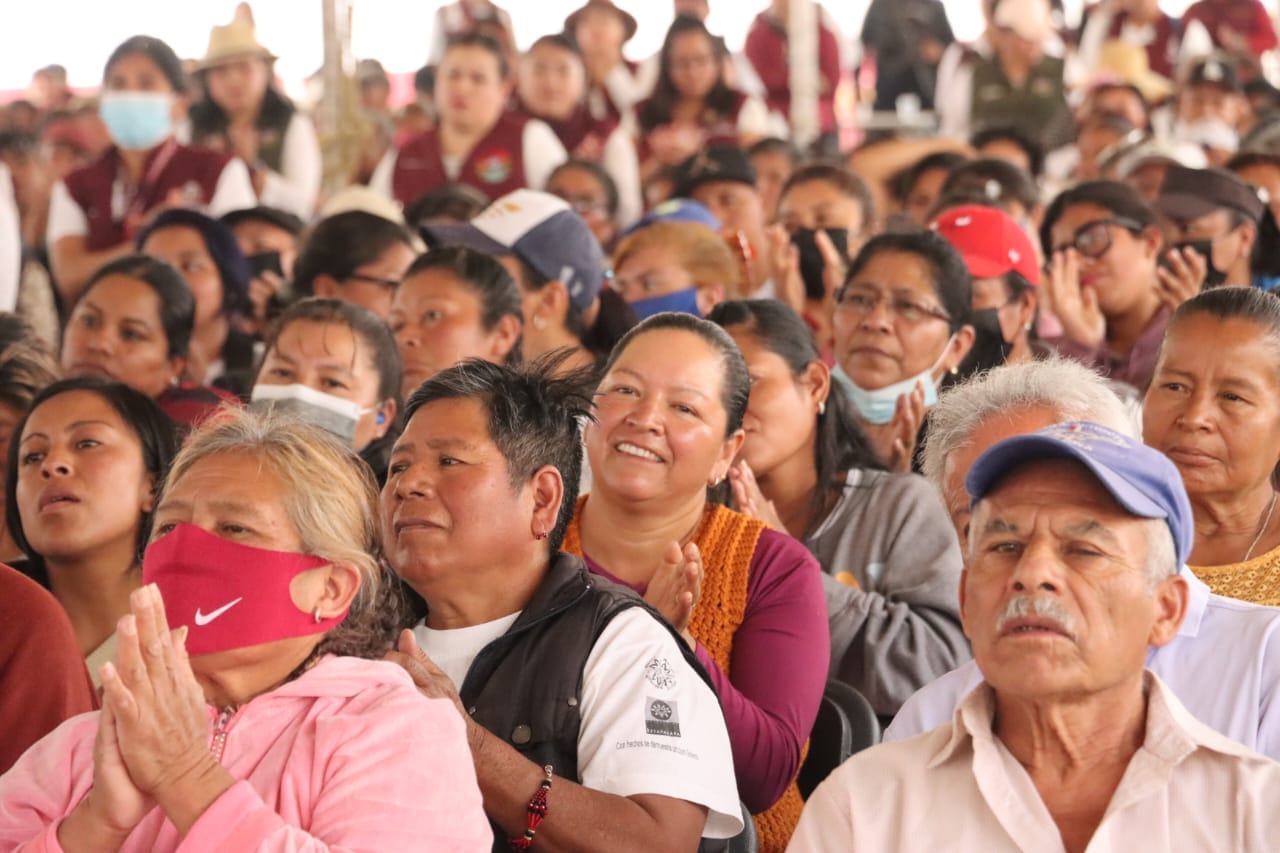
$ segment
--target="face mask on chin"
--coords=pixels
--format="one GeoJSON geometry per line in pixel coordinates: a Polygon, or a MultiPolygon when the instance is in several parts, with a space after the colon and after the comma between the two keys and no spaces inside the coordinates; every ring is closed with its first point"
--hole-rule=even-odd
{"type": "Polygon", "coordinates": [[[911,377],[878,389],[867,389],[860,386],[838,365],[832,370],[832,375],[844,385],[861,417],[870,424],[883,425],[892,422],[899,397],[913,392],[918,384],[922,384],[924,389],[924,404],[926,411],[937,403],[937,382],[933,374],[945,356],[954,338],[954,333],[948,340],[937,360],[930,367],[911,377]]]}

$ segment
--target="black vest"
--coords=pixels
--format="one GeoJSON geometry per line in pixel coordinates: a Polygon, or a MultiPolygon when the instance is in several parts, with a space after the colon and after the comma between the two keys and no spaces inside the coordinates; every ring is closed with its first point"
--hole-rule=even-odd
{"type": "MultiPolygon", "coordinates": [[[[562,552],[556,554],[540,586],[509,631],[483,648],[473,662],[459,691],[461,701],[473,719],[538,765],[552,765],[556,775],[579,782],[577,742],[581,721],[580,699],[584,666],[600,634],[617,614],[634,607],[642,607],[670,631],[689,666],[711,687],[710,679],[686,643],[663,618],[632,590],[589,573],[581,559],[562,552]]],[[[505,832],[494,823],[494,852],[508,850],[505,832]]]]}

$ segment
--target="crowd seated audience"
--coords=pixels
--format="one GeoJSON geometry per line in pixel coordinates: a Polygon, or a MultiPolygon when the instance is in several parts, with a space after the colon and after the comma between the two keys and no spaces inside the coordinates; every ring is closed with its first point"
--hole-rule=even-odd
{"type": "MultiPolygon", "coordinates": [[[[100,45],[103,67],[40,67],[26,91],[0,95],[0,449],[5,483],[0,548],[0,850],[732,850],[1269,849],[1280,831],[1280,252],[1280,13],[1261,0],[1005,0],[872,2],[582,0],[563,20],[502,0],[437,0],[417,61],[345,54],[364,9],[329,34],[322,71],[290,80],[303,41],[242,3],[183,58],[171,28],[100,45]]],[[[47,51],[60,44],[18,18],[12,34],[47,51]]]]}

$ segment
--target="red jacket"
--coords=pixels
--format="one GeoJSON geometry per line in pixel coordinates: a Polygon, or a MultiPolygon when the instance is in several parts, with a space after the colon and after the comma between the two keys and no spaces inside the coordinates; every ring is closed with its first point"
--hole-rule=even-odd
{"type": "MultiPolygon", "coordinates": [[[[790,116],[789,67],[787,33],[774,22],[768,13],[762,12],[755,19],[746,38],[745,52],[766,90],[766,102],[771,110],[790,116]]],[[[839,46],[835,34],[819,21],[819,72],[823,86],[819,96],[819,115],[821,130],[825,133],[835,130],[834,96],[841,74],[839,46]]]]}
{"type": "Polygon", "coordinates": [[[1182,21],[1185,28],[1193,21],[1199,21],[1208,31],[1216,46],[1223,47],[1219,30],[1225,26],[1246,37],[1251,55],[1257,56],[1266,51],[1277,47],[1277,36],[1267,10],[1258,0],[1199,0],[1184,12],[1182,21]]]}

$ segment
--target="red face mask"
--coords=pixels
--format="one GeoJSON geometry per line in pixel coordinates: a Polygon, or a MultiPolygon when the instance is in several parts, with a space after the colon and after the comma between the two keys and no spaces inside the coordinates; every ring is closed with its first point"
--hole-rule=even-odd
{"type": "Polygon", "coordinates": [[[155,583],[162,595],[170,627],[189,626],[186,644],[189,656],[197,656],[252,646],[273,641],[325,633],[341,623],[348,613],[317,621],[314,616],[299,609],[290,595],[290,583],[302,572],[329,565],[330,561],[309,555],[256,548],[227,540],[190,523],[182,523],[149,546],[143,560],[143,583],[155,583]]]}

